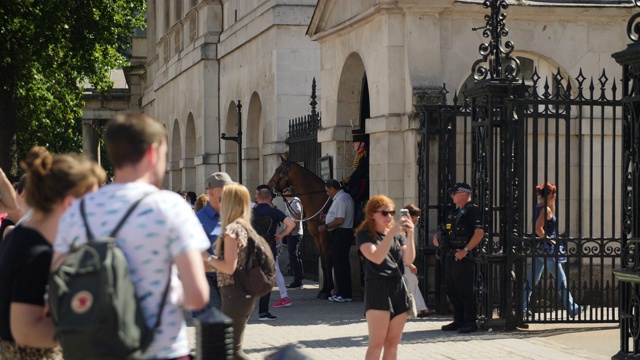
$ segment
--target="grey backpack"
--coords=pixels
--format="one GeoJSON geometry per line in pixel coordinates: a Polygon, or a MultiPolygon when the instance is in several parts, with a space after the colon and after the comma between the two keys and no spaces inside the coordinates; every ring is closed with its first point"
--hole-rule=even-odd
{"type": "Polygon", "coordinates": [[[80,204],[80,212],[85,225],[88,242],[79,246],[72,245],[71,252],[60,267],[50,274],[48,301],[57,336],[63,349],[65,360],[84,359],[132,359],[139,358],[152,342],[155,329],[159,327],[161,317],[170,283],[171,271],[162,298],[156,322],[151,329],[147,326],[139,299],[136,294],[134,285],[130,277],[127,259],[116,243],[115,236],[127,219],[147,194],[133,204],[108,237],[95,239],[86,220],[84,199],[80,204]]]}

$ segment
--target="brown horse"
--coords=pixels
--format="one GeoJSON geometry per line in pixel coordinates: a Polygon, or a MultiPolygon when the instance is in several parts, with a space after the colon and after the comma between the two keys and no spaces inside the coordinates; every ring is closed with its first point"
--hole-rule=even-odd
{"type": "Polygon", "coordinates": [[[323,275],[323,283],[318,298],[327,298],[330,294],[334,286],[332,276],[332,265],[330,253],[329,239],[329,235],[327,231],[319,232],[317,227],[324,224],[324,216],[330,207],[331,203],[325,189],[325,182],[312,172],[297,164],[281,156],[281,163],[275,171],[267,185],[273,188],[275,194],[281,195],[283,190],[289,186],[294,186],[296,190],[296,196],[300,199],[306,218],[307,230],[314,240],[320,256],[323,275]]]}

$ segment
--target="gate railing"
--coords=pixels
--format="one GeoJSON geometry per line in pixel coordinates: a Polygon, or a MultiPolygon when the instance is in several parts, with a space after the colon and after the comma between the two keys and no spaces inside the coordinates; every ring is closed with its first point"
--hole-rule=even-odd
{"type": "MultiPolygon", "coordinates": [[[[316,81],[314,77],[312,84],[311,101],[311,111],[309,114],[289,120],[289,128],[286,142],[289,147],[288,159],[301,165],[315,174],[319,176],[320,172],[318,161],[321,156],[321,145],[318,141],[317,135],[321,119],[320,113],[316,111],[317,102],[316,87],[316,81]]],[[[318,258],[319,254],[316,248],[315,243],[305,228],[302,242],[300,246],[300,253],[301,259],[304,265],[303,269],[305,278],[318,279],[318,258]]]]}
{"type": "MultiPolygon", "coordinates": [[[[632,42],[625,50],[616,53],[612,56],[623,68],[622,90],[623,116],[623,129],[621,182],[623,202],[619,208],[622,214],[622,219],[615,225],[620,225],[622,232],[622,245],[621,265],[614,270],[615,275],[619,282],[620,340],[620,351],[612,358],[617,359],[638,359],[640,355],[640,179],[640,44],[639,40],[640,34],[640,12],[632,16],[628,22],[627,33],[632,42]]],[[[636,6],[640,6],[640,1],[635,0],[636,6]]]]}
{"type": "MultiPolygon", "coordinates": [[[[435,260],[437,253],[430,239],[452,204],[445,190],[458,181],[467,181],[474,188],[474,200],[482,210],[485,227],[485,239],[477,253],[475,290],[479,315],[487,327],[512,329],[530,322],[616,322],[619,318],[617,306],[618,290],[611,269],[619,266],[623,234],[617,225],[623,220],[623,189],[618,175],[624,166],[622,157],[623,135],[622,103],[615,84],[604,72],[588,80],[581,71],[575,78],[570,78],[559,69],[556,73],[542,76],[533,68],[527,77],[519,77],[519,60],[508,57],[515,45],[493,37],[481,50],[483,58],[474,64],[475,83],[454,97],[454,104],[448,105],[446,88],[441,89],[442,101],[420,109],[422,120],[419,185],[420,203],[425,212],[419,231],[419,262],[427,275],[421,284],[430,304],[437,304],[440,310],[447,310],[442,273],[447,270],[435,260]],[[533,211],[538,201],[534,186],[551,181],[559,187],[555,208],[559,229],[552,239],[540,239],[534,235],[533,211]],[[543,249],[548,240],[562,246],[567,251],[543,249]],[[542,270],[541,264],[547,265],[537,282],[528,278],[542,270]],[[533,291],[528,301],[528,291],[533,291]]],[[[504,26],[506,2],[484,2],[493,11],[485,30],[488,37],[508,34],[504,26]]]]}

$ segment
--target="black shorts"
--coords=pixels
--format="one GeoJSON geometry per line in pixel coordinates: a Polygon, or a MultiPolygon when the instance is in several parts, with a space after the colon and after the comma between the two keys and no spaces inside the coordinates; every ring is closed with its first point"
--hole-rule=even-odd
{"type": "Polygon", "coordinates": [[[409,309],[407,292],[400,277],[389,277],[391,278],[367,280],[365,282],[365,317],[368,310],[376,310],[389,311],[392,319],[399,314],[406,313],[409,309]]]}

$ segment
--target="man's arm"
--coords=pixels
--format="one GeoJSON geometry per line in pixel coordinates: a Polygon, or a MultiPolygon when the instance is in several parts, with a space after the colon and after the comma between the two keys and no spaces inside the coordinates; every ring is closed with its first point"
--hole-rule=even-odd
{"type": "Polygon", "coordinates": [[[180,254],[173,259],[178,269],[184,292],[183,307],[188,310],[196,310],[201,309],[209,302],[209,287],[205,275],[204,265],[199,250],[193,249],[180,254]]]}
{"type": "Polygon", "coordinates": [[[295,227],[296,225],[294,221],[291,218],[287,217],[283,220],[283,224],[285,225],[285,229],[281,232],[277,234],[274,236],[276,241],[279,241],[284,237],[290,234],[295,227]]]}

